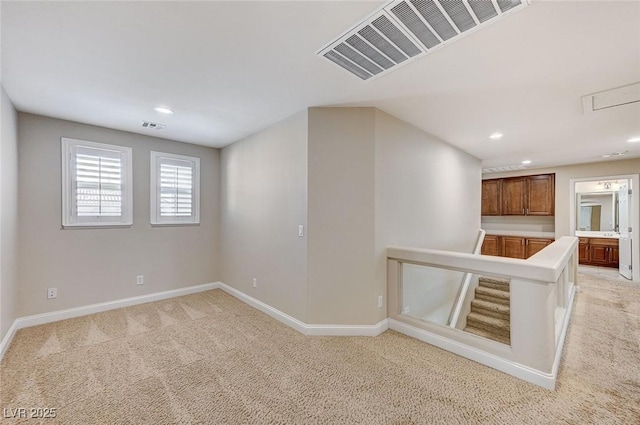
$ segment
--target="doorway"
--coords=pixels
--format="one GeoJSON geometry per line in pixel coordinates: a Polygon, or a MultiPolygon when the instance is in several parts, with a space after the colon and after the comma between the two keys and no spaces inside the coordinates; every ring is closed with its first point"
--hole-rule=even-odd
{"type": "Polygon", "coordinates": [[[615,259],[621,276],[640,283],[640,243],[639,239],[640,219],[637,191],[640,187],[638,174],[574,179],[570,180],[570,221],[571,235],[583,238],[587,238],[591,241],[613,240],[617,239],[616,249],[611,251],[611,258],[615,255],[615,259]]]}

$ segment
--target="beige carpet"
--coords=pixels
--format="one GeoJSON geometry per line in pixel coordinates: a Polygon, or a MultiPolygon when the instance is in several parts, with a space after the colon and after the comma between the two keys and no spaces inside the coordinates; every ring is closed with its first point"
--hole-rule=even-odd
{"type": "MultiPolygon", "coordinates": [[[[0,367],[0,413],[17,408],[57,408],[57,418],[40,421],[47,424],[317,424],[640,424],[640,286],[622,282],[612,282],[581,274],[582,291],[577,295],[556,392],[549,391],[389,330],[379,337],[305,337],[219,290],[89,316],[21,330],[17,334],[0,367]]],[[[35,419],[15,420],[0,417],[0,423],[41,423],[35,419]]]]}

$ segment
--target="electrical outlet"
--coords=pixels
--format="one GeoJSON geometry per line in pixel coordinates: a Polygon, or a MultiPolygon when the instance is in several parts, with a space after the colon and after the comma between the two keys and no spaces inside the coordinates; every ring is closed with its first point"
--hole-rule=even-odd
{"type": "Polygon", "coordinates": [[[57,297],[57,288],[48,288],[47,293],[47,298],[49,299],[53,299],[57,297]]]}
{"type": "Polygon", "coordinates": [[[378,297],[378,306],[379,308],[383,307],[383,296],[381,295],[379,296],[378,297]]]}
{"type": "Polygon", "coordinates": [[[144,276],[142,275],[138,275],[136,278],[136,285],[143,285],[144,283],[144,276]]]}
{"type": "Polygon", "coordinates": [[[253,288],[257,288],[257,278],[253,278],[252,283],[253,288]]]}
{"type": "Polygon", "coordinates": [[[403,310],[403,314],[409,314],[410,312],[410,308],[409,306],[405,306],[403,310]]]}

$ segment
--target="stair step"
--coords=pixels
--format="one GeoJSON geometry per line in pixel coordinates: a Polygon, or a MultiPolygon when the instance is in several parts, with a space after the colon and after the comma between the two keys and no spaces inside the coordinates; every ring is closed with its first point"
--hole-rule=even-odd
{"type": "Polygon", "coordinates": [[[499,335],[494,334],[486,331],[482,329],[476,328],[472,326],[468,326],[464,328],[464,331],[489,339],[508,345],[510,345],[510,337],[499,335]]]}
{"type": "Polygon", "coordinates": [[[510,294],[509,292],[487,287],[482,286],[478,286],[475,291],[475,298],[481,299],[494,302],[499,304],[508,305],[510,304],[510,294]]]}
{"type": "Polygon", "coordinates": [[[467,317],[467,325],[484,330],[488,332],[508,337],[510,336],[510,321],[504,319],[488,316],[475,312],[471,312],[467,317]]]}
{"type": "Polygon", "coordinates": [[[471,303],[471,312],[477,311],[479,313],[494,317],[503,318],[509,320],[510,318],[510,306],[481,299],[474,299],[471,303]]]}
{"type": "Polygon", "coordinates": [[[510,280],[481,276],[479,279],[479,286],[506,291],[508,292],[510,289],[510,280]]]}

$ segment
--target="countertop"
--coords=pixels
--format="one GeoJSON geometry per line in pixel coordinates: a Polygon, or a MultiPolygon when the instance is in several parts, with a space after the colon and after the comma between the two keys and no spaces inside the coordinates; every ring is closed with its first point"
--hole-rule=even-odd
{"type": "Polygon", "coordinates": [[[506,230],[486,230],[487,235],[506,236],[511,236],[531,238],[538,238],[555,239],[555,232],[526,231],[514,230],[516,231],[506,230]]]}
{"type": "Polygon", "coordinates": [[[604,238],[619,239],[619,233],[618,233],[611,231],[607,232],[591,231],[576,231],[574,235],[578,237],[599,238],[604,238]]]}

